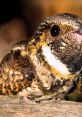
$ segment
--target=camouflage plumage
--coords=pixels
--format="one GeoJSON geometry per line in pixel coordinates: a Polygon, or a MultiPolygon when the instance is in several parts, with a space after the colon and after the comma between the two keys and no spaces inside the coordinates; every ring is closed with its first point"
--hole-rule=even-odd
{"type": "MultiPolygon", "coordinates": [[[[31,97],[35,98],[36,97],[42,97],[46,98],[48,96],[59,98],[61,97],[60,94],[67,94],[75,89],[76,89],[78,82],[82,80],[81,76],[82,60],[82,21],[78,16],[70,14],[57,14],[57,15],[50,17],[49,17],[42,22],[41,23],[35,33],[33,37],[29,42],[25,41],[20,42],[16,44],[4,58],[1,63],[0,72],[1,72],[0,77],[0,94],[11,94],[26,95],[26,96],[31,98],[31,97]]],[[[80,91],[81,89],[82,86],[80,84],[82,83],[79,83],[80,87],[80,91]]]]}

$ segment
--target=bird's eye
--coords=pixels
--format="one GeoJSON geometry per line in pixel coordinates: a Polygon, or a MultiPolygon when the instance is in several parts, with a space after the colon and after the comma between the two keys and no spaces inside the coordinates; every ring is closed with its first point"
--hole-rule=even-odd
{"type": "Polygon", "coordinates": [[[59,35],[60,31],[60,29],[58,25],[55,25],[51,27],[50,32],[53,37],[55,37],[59,35]]]}

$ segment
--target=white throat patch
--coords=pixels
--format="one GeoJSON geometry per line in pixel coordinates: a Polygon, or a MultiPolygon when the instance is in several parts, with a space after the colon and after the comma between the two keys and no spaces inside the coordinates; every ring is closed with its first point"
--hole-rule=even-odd
{"type": "Polygon", "coordinates": [[[47,45],[43,46],[42,47],[42,54],[44,55],[45,59],[49,65],[57,70],[63,75],[66,75],[64,74],[68,75],[69,73],[67,66],[60,61],[55,55],[53,55],[50,49],[47,45]]]}

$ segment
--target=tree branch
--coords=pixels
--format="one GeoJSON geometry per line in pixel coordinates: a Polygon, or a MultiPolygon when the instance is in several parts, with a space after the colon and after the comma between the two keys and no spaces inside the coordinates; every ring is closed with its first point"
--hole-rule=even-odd
{"type": "Polygon", "coordinates": [[[16,97],[0,96],[0,117],[82,117],[82,103],[77,102],[65,101],[54,101],[56,100],[42,101],[41,103],[37,103],[33,101],[23,99],[23,98],[16,97]]]}

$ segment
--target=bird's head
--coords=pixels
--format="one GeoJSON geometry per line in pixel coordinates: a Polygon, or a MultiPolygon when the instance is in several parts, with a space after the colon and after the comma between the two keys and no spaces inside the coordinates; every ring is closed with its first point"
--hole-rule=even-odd
{"type": "Polygon", "coordinates": [[[50,51],[52,55],[56,57],[62,62],[67,65],[70,69],[70,71],[76,72],[77,71],[80,69],[81,69],[82,59],[82,21],[78,16],[71,14],[65,13],[61,13],[63,14],[58,14],[54,16],[46,18],[43,22],[42,21],[34,35],[35,41],[39,43],[42,49],[43,53],[43,54],[45,57],[45,59],[50,51]],[[44,54],[47,53],[46,55],[44,54]]]}
{"type": "Polygon", "coordinates": [[[65,13],[61,13],[63,14],[58,14],[54,16],[48,17],[42,22],[40,24],[37,31],[35,32],[34,37],[37,39],[41,39],[39,38],[43,39],[41,37],[45,35],[46,36],[46,40],[44,40],[48,42],[48,43],[53,41],[54,40],[59,38],[67,34],[74,33],[74,32],[77,33],[82,34],[82,21],[78,16],[71,14],[65,13]]]}

